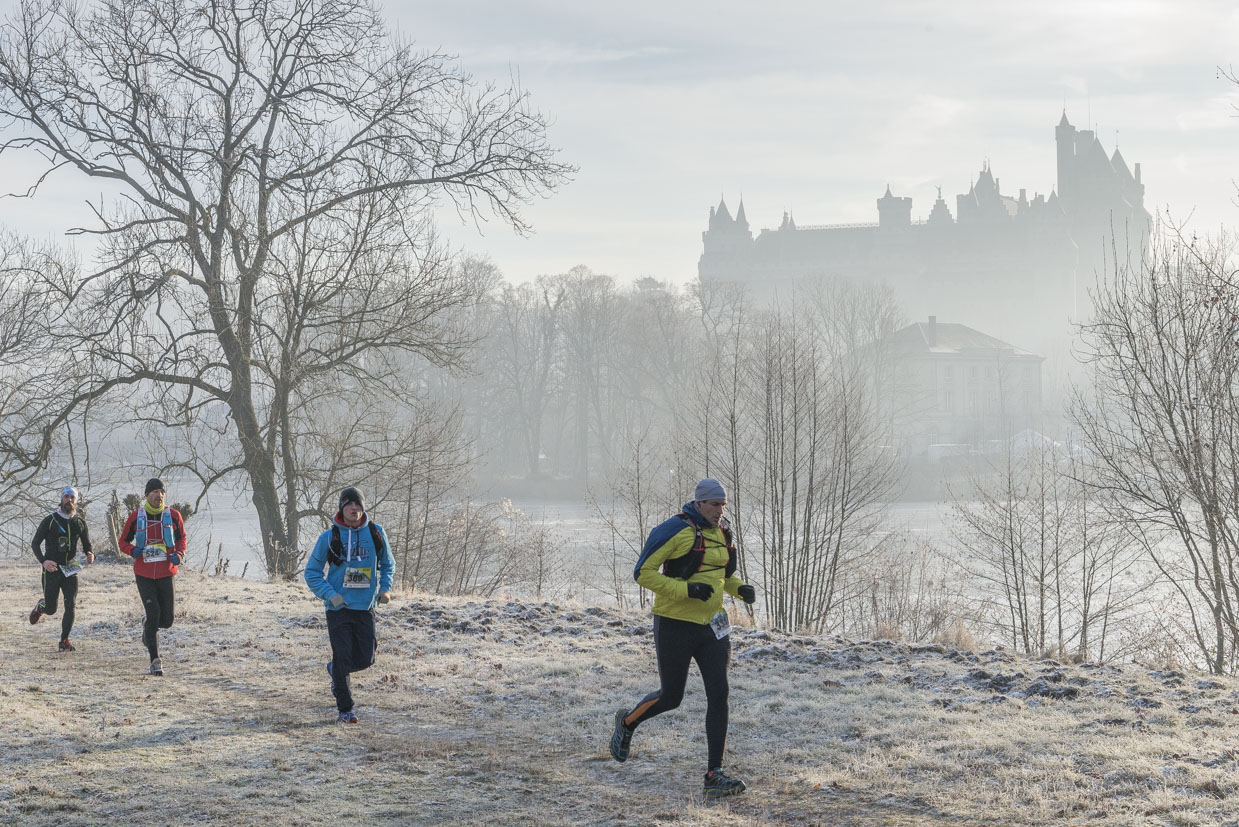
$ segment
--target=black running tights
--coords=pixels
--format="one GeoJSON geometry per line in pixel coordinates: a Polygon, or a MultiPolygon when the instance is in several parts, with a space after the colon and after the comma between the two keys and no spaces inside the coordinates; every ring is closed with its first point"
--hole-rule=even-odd
{"type": "Polygon", "coordinates": [[[722,766],[728,723],[728,703],[729,689],[727,672],[730,653],[730,637],[718,639],[710,626],[655,615],[653,619],[654,639],[661,686],[659,690],[647,695],[626,717],[625,723],[632,728],[649,719],[679,706],[683,698],[691,660],[696,661],[702,677],[707,700],[706,729],[708,753],[708,769],[722,766]]]}
{"type": "Polygon", "coordinates": [[[135,575],[138,591],[144,605],[146,616],[143,629],[143,639],[152,660],[159,657],[157,631],[161,628],[165,629],[173,626],[174,614],[174,598],[173,577],[151,578],[135,575]]]}
{"type": "Polygon", "coordinates": [[[61,625],[61,639],[68,639],[75,621],[75,604],[78,588],[78,576],[66,577],[58,571],[49,572],[44,569],[42,577],[44,592],[44,614],[53,615],[57,612],[59,596],[63,593],[64,601],[64,612],[61,625]]]}

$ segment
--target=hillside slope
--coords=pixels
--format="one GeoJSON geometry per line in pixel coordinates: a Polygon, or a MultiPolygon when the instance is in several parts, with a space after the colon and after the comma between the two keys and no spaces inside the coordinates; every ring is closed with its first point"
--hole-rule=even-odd
{"type": "Polygon", "coordinates": [[[25,617],[39,595],[34,560],[0,561],[0,652],[5,668],[0,690],[0,822],[26,824],[634,824],[738,825],[775,823],[970,824],[1236,824],[1234,775],[1239,757],[1239,684],[1230,679],[1030,660],[997,650],[975,654],[928,646],[813,638],[741,629],[734,636],[728,768],[748,782],[749,793],[721,802],[702,802],[704,697],[694,668],[684,706],[640,728],[627,764],[614,763],[605,749],[613,713],[657,686],[648,615],[589,607],[407,596],[381,611],[379,663],[355,679],[360,725],[336,725],[325,667],[328,649],[321,605],[301,584],[266,584],[187,573],[179,577],[176,625],[160,637],[166,677],[146,676],[139,601],[128,567],[98,564],[84,572],[72,654],[56,652],[59,616],[30,627],[25,617]]]}

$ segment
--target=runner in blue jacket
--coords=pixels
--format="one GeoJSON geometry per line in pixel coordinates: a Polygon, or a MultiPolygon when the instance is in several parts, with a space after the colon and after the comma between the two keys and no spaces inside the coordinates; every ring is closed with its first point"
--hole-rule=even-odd
{"type": "Polygon", "coordinates": [[[367,668],[374,663],[377,644],[374,606],[378,603],[386,603],[392,586],[395,564],[383,528],[369,520],[361,493],[357,488],[349,487],[341,492],[338,511],[331,527],[320,535],[305,567],[304,578],[311,590],[324,601],[332,658],[327,664],[337,705],[339,722],[357,723],[349,675],[367,668]]]}

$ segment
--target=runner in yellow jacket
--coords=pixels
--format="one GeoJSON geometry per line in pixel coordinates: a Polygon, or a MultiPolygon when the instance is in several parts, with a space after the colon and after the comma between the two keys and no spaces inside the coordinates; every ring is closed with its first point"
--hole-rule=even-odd
{"type": "Polygon", "coordinates": [[[722,604],[724,591],[751,604],[757,599],[755,589],[736,574],[736,552],[724,514],[726,491],[716,479],[706,478],[695,487],[694,500],[684,506],[682,512],[653,529],[634,572],[637,583],[655,593],[653,612],[654,640],[661,687],[643,698],[635,708],[617,710],[610,745],[611,755],[619,762],[627,760],[633,731],[642,722],[679,706],[684,694],[690,662],[695,660],[701,673],[707,697],[706,727],[708,758],[703,788],[707,795],[729,795],[745,791],[744,781],[727,776],[722,769],[728,720],[728,666],[730,654],[730,625],[722,604]]]}

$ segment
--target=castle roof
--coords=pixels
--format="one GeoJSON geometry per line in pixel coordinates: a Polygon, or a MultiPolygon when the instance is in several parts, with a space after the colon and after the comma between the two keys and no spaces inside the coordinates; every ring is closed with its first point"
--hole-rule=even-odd
{"type": "Polygon", "coordinates": [[[1000,351],[1011,357],[1043,358],[1035,354],[1021,349],[1001,340],[962,324],[934,322],[932,338],[930,332],[931,322],[917,322],[896,331],[887,338],[887,342],[893,351],[903,354],[945,354],[966,355],[1000,351]]]}
{"type": "Polygon", "coordinates": [[[1125,161],[1117,147],[1116,147],[1110,160],[1111,165],[1124,184],[1132,185],[1136,182],[1125,161]]]}

